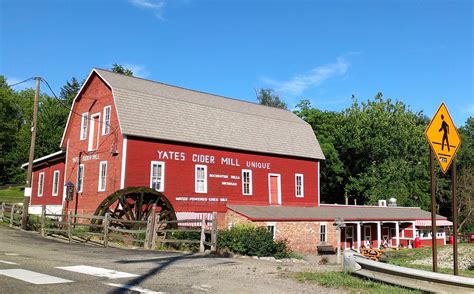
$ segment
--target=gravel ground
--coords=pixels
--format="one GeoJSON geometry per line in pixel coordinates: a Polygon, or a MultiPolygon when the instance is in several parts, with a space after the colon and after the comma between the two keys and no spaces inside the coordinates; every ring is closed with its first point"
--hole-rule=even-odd
{"type": "MultiPolygon", "coordinates": [[[[470,246],[458,246],[458,263],[459,269],[463,270],[467,270],[470,268],[474,268],[474,245],[470,246]]],[[[452,268],[453,264],[453,254],[452,247],[447,246],[438,250],[438,266],[442,268],[452,268]]],[[[425,265],[432,266],[432,258],[430,255],[429,257],[422,259],[412,261],[413,264],[425,265]]]]}
{"type": "Polygon", "coordinates": [[[234,258],[229,260],[229,263],[216,265],[211,267],[196,267],[191,270],[184,270],[178,267],[171,268],[164,274],[167,278],[179,281],[185,280],[190,284],[192,289],[218,293],[347,293],[342,290],[325,288],[314,283],[304,283],[295,281],[290,277],[293,273],[305,271],[320,272],[331,270],[336,270],[340,268],[333,265],[320,265],[309,262],[281,262],[257,260],[250,258],[234,258]]]}

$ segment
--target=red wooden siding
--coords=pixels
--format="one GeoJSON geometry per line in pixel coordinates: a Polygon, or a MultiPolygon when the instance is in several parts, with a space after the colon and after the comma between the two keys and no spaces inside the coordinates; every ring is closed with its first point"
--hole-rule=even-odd
{"type": "MultiPolygon", "coordinates": [[[[70,181],[77,185],[77,172],[79,163],[84,165],[84,180],[82,193],[79,193],[78,206],[78,212],[82,211],[93,212],[104,198],[120,188],[121,169],[122,147],[123,137],[120,130],[117,114],[111,90],[98,76],[94,74],[74,104],[73,109],[76,114],[71,115],[62,147],[67,148],[66,158],[66,181],[70,181]],[[100,146],[97,150],[88,152],[89,136],[91,121],[89,121],[85,140],[80,140],[82,113],[88,113],[90,119],[93,114],[99,113],[101,122],[103,119],[105,106],[111,106],[110,133],[106,135],[102,135],[102,123],[96,121],[93,140],[99,140],[94,142],[94,146],[100,146]],[[107,169],[106,190],[102,192],[98,192],[99,166],[101,161],[107,161],[107,169]],[[114,156],[110,153],[114,149],[118,154],[114,156]]],[[[74,199],[68,203],[68,209],[74,209],[76,201],[76,194],[74,194],[74,199]]]]}
{"type": "Polygon", "coordinates": [[[48,166],[44,166],[34,170],[33,173],[31,205],[40,205],[44,204],[53,205],[62,205],[64,182],[64,162],[58,162],[48,166]],[[58,196],[52,196],[53,182],[54,171],[60,171],[60,174],[58,186],[58,196]],[[38,186],[39,174],[44,172],[43,196],[38,197],[38,186]]]}
{"type": "Polygon", "coordinates": [[[269,174],[280,174],[282,205],[318,206],[318,162],[314,161],[223,150],[216,148],[207,148],[191,146],[183,144],[168,143],[128,138],[127,149],[125,186],[150,186],[150,173],[151,161],[160,161],[165,162],[165,176],[164,193],[178,211],[215,211],[226,212],[226,204],[269,205],[270,201],[269,186],[269,174]],[[195,168],[196,164],[207,165],[207,180],[208,184],[207,193],[195,193],[195,168]],[[242,188],[242,169],[252,169],[252,195],[243,195],[242,188]],[[304,174],[304,198],[297,198],[295,194],[295,173],[304,174]],[[168,154],[165,159],[164,152],[168,154]]]}

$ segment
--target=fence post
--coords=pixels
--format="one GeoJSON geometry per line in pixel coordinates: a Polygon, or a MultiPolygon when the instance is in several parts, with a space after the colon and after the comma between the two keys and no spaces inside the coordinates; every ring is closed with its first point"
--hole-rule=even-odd
{"type": "Polygon", "coordinates": [[[212,218],[211,237],[211,251],[216,251],[217,247],[217,212],[213,212],[212,214],[212,218]]]}
{"type": "Polygon", "coordinates": [[[2,221],[3,223],[4,219],[4,211],[5,209],[4,202],[2,202],[0,208],[0,221],[2,221]]]}
{"type": "Polygon", "coordinates": [[[71,221],[72,212],[70,211],[68,212],[67,221],[67,230],[69,242],[70,244],[72,241],[72,219],[71,221]]]}
{"type": "Polygon", "coordinates": [[[41,236],[44,237],[45,237],[45,219],[46,215],[45,217],[46,211],[46,205],[43,204],[42,206],[41,221],[41,236]]]}
{"type": "Polygon", "coordinates": [[[151,249],[154,244],[154,239],[156,240],[153,235],[157,233],[155,229],[156,225],[156,204],[153,204],[152,209],[151,207],[151,212],[148,218],[147,223],[145,238],[144,247],[146,249],[151,249]]]}
{"type": "Polygon", "coordinates": [[[108,247],[108,235],[109,217],[109,213],[107,212],[103,221],[103,233],[104,233],[103,237],[104,247],[108,247]]]}
{"type": "Polygon", "coordinates": [[[203,213],[201,225],[201,230],[200,247],[200,251],[202,254],[205,250],[204,244],[205,240],[205,234],[206,220],[204,215],[203,213]]]}
{"type": "Polygon", "coordinates": [[[151,239],[150,249],[151,249],[155,248],[156,244],[157,234],[159,220],[160,219],[155,217],[153,227],[151,239]]]}
{"type": "Polygon", "coordinates": [[[12,227],[13,225],[14,214],[15,208],[15,204],[12,204],[12,206],[10,214],[10,225],[8,226],[12,227]]]}

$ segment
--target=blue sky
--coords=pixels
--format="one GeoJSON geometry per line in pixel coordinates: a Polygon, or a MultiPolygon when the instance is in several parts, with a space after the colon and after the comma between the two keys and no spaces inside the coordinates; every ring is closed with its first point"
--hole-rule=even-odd
{"type": "Polygon", "coordinates": [[[473,1],[284,1],[244,0],[240,1],[158,0],[87,1],[33,0],[0,0],[0,73],[8,78],[10,83],[38,75],[49,81],[57,93],[62,85],[72,77],[85,78],[93,67],[108,68],[115,62],[130,68],[140,77],[255,102],[255,89],[272,87],[292,107],[302,99],[309,99],[318,109],[338,111],[350,106],[352,93],[362,102],[381,91],[387,97],[403,101],[415,111],[422,111],[431,118],[441,102],[445,102],[457,126],[463,125],[469,116],[474,116],[473,64],[473,1]]]}

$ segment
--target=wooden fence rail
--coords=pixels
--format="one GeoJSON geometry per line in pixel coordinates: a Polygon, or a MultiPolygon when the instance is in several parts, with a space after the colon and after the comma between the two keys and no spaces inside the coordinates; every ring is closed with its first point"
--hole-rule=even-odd
{"type": "Polygon", "coordinates": [[[20,204],[7,204],[2,202],[0,205],[0,221],[4,222],[9,223],[10,227],[14,226],[18,226],[21,224],[21,220],[23,211],[23,206],[20,204]]]}
{"type": "MultiPolygon", "coordinates": [[[[201,219],[188,219],[168,221],[159,220],[156,210],[152,209],[152,212],[147,221],[128,220],[113,218],[108,213],[104,216],[65,213],[54,213],[47,210],[46,205],[43,204],[37,227],[43,237],[49,234],[54,234],[66,236],[71,244],[74,235],[84,234],[90,236],[97,235],[102,241],[104,247],[108,247],[108,241],[113,240],[127,241],[143,244],[144,249],[152,249],[161,244],[198,244],[201,252],[207,247],[214,251],[216,250],[217,236],[217,213],[214,211],[212,220],[201,219]],[[189,239],[189,234],[184,234],[188,239],[178,239],[170,238],[174,233],[188,233],[200,233],[200,239],[189,239]],[[132,228],[125,228],[116,224],[122,224],[130,225],[132,228]],[[83,231],[79,228],[87,228],[83,231]]],[[[0,221],[6,222],[13,226],[19,226],[21,223],[21,218],[23,211],[23,207],[18,204],[10,204],[0,203],[0,221]]]]}

